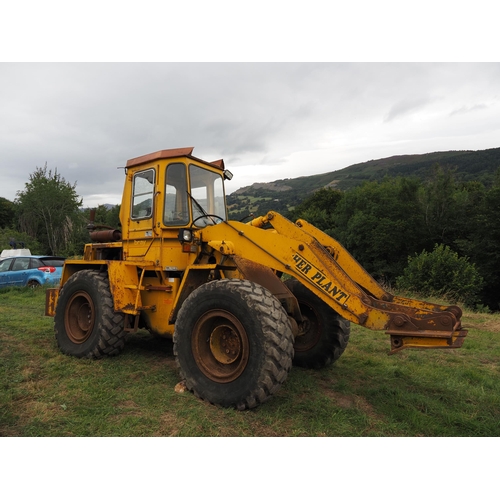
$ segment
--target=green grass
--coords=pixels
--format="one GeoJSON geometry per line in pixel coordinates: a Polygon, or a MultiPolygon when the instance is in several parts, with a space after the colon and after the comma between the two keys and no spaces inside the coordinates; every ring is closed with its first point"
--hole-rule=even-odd
{"type": "Polygon", "coordinates": [[[500,316],[465,312],[463,322],[469,333],[463,348],[455,350],[408,350],[388,357],[389,340],[383,332],[373,332],[353,325],[350,345],[338,362],[324,370],[316,371],[294,368],[280,390],[271,400],[252,411],[240,412],[230,409],[221,409],[199,400],[189,392],[178,393],[174,389],[179,380],[170,341],[157,339],[143,331],[130,336],[121,356],[95,361],[73,358],[61,354],[55,342],[52,318],[44,317],[45,290],[9,289],[0,291],[0,436],[324,436],[500,436],[500,344],[498,340],[500,316]]]}

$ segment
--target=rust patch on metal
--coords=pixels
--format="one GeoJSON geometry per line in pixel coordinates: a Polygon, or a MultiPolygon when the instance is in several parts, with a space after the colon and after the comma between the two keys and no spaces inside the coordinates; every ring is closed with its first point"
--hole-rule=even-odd
{"type": "Polygon", "coordinates": [[[100,231],[94,231],[90,233],[90,237],[92,241],[101,243],[119,241],[122,237],[122,233],[118,230],[104,230],[100,231]]]}
{"type": "Polygon", "coordinates": [[[155,291],[172,292],[173,287],[170,285],[153,285],[149,284],[145,286],[145,291],[155,291]]]}
{"type": "Polygon", "coordinates": [[[468,331],[463,329],[460,322],[461,310],[458,308],[451,307],[446,311],[430,315],[423,318],[411,318],[404,314],[396,313],[391,320],[386,333],[391,336],[391,349],[390,354],[394,353],[406,348],[458,348],[462,346],[468,331]]]}
{"type": "Polygon", "coordinates": [[[291,292],[271,269],[258,263],[246,259],[238,256],[232,256],[239,270],[245,277],[245,278],[262,286],[268,290],[281,302],[288,314],[292,316],[298,321],[302,321],[302,317],[296,297],[291,292]]]}
{"type": "Polygon", "coordinates": [[[282,294],[288,295],[290,292],[272,270],[267,267],[253,261],[248,260],[242,257],[234,256],[233,259],[239,269],[245,277],[248,280],[259,284],[269,290],[275,296],[282,294]]]}
{"type": "Polygon", "coordinates": [[[57,288],[50,288],[52,289],[47,289],[46,294],[45,312],[45,316],[49,316],[51,317],[55,316],[55,310],[58,298],[59,293],[59,289],[57,288]]]}

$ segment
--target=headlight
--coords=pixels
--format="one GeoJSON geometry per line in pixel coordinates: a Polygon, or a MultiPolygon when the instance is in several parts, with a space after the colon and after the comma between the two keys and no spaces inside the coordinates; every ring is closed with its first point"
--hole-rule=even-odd
{"type": "Polygon", "coordinates": [[[189,229],[182,229],[180,230],[179,231],[178,238],[181,243],[191,242],[193,238],[193,235],[191,230],[189,229]]]}

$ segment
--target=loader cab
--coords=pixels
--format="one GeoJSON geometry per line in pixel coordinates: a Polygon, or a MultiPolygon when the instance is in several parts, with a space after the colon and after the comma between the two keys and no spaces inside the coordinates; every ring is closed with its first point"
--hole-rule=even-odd
{"type": "Polygon", "coordinates": [[[128,256],[144,256],[147,248],[153,239],[176,239],[181,228],[198,229],[227,220],[227,211],[224,188],[224,179],[229,179],[233,176],[225,170],[223,161],[207,162],[191,156],[193,148],[165,150],[129,160],[126,166],[126,178],[120,215],[123,241],[128,243],[128,256]]]}

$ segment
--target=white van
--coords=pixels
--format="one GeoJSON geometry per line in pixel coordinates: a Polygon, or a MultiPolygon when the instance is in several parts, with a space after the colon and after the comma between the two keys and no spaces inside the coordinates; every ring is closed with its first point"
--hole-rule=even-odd
{"type": "Polygon", "coordinates": [[[1,254],[0,255],[0,260],[2,260],[8,257],[27,256],[31,256],[31,253],[29,249],[22,248],[24,249],[14,249],[2,250],[1,254]]]}

